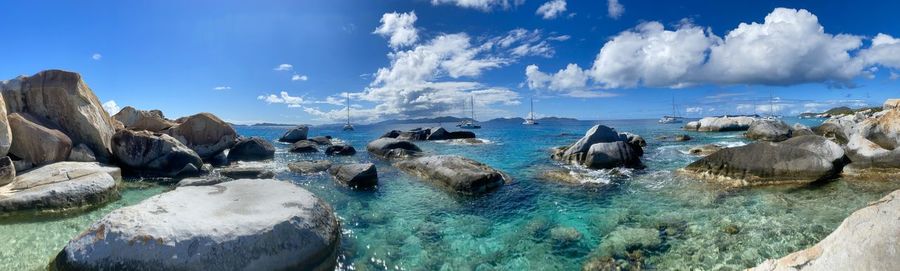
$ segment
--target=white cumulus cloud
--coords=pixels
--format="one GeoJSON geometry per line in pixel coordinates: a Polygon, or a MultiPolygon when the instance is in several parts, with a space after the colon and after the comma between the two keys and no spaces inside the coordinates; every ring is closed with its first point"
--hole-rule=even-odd
{"type": "Polygon", "coordinates": [[[294,74],[291,79],[293,81],[306,81],[308,80],[308,76],[304,75],[294,74]]]}
{"type": "MultiPolygon", "coordinates": [[[[900,39],[881,33],[880,33],[872,39],[871,47],[861,51],[860,55],[865,62],[870,65],[880,65],[895,69],[900,69],[900,39]]],[[[894,79],[895,76],[892,74],[890,79],[894,79]]]]}
{"type": "Polygon", "coordinates": [[[384,13],[380,21],[381,25],[375,29],[373,33],[389,38],[389,46],[395,49],[415,44],[418,39],[418,32],[414,25],[417,19],[415,12],[403,13],[391,12],[393,13],[384,13]]]}
{"type": "Polygon", "coordinates": [[[293,96],[289,95],[289,93],[285,91],[281,91],[278,95],[273,94],[261,95],[256,98],[270,104],[285,104],[289,107],[300,107],[304,104],[309,103],[302,98],[304,97],[293,96]]]}
{"type": "Polygon", "coordinates": [[[114,100],[110,100],[108,101],[103,103],[102,106],[107,112],[111,115],[118,113],[121,109],[114,100]]]}
{"type": "Polygon", "coordinates": [[[536,15],[541,15],[543,19],[552,19],[556,18],[567,10],[566,6],[567,4],[565,0],[551,0],[541,5],[536,11],[536,15]]]}
{"type": "Polygon", "coordinates": [[[517,6],[523,4],[525,0],[515,0],[511,1],[507,0],[431,0],[432,5],[449,4],[464,8],[469,8],[487,12],[497,8],[507,9],[513,6],[517,6]]]}
{"type": "Polygon", "coordinates": [[[279,71],[288,71],[293,70],[293,65],[289,64],[281,64],[279,65],[272,70],[279,71]]]}
{"type": "Polygon", "coordinates": [[[621,17],[625,10],[624,6],[617,0],[607,0],[607,9],[608,15],[610,18],[617,19],[621,17]]]}
{"type": "Polygon", "coordinates": [[[94,60],[100,60],[102,59],[102,55],[99,53],[96,53],[92,54],[91,58],[94,60]]]}

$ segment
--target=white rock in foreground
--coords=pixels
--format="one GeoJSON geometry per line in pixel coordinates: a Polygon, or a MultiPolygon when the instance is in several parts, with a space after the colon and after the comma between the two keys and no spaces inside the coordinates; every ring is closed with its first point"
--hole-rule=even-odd
{"type": "Polygon", "coordinates": [[[777,260],[768,260],[750,270],[757,271],[798,270],[896,270],[900,265],[900,189],[864,208],[858,210],[845,219],[837,229],[819,243],[810,248],[796,252],[777,260]]]}
{"type": "Polygon", "coordinates": [[[17,176],[13,182],[0,188],[0,213],[16,211],[59,209],[82,207],[91,204],[102,203],[114,198],[117,194],[117,180],[121,180],[121,174],[119,168],[115,167],[103,166],[97,163],[85,162],[59,162],[31,170],[17,176]]]}
{"type": "Polygon", "coordinates": [[[187,186],[152,197],[138,204],[116,210],[96,222],[85,232],[69,242],[53,263],[58,270],[329,270],[334,267],[336,252],[340,239],[340,225],[331,207],[308,191],[288,182],[272,180],[251,180],[243,179],[211,186],[187,186]]]}

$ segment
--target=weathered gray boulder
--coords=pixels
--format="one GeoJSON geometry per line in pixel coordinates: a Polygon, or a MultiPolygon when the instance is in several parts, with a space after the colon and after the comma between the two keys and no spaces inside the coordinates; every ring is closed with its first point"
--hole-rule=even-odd
{"type": "Polygon", "coordinates": [[[626,133],[618,133],[614,129],[601,125],[596,125],[588,130],[584,136],[570,146],[558,149],[551,157],[554,159],[573,164],[583,165],[590,168],[601,169],[623,166],[628,167],[641,167],[639,157],[643,155],[643,151],[640,145],[645,143],[642,138],[637,139],[637,135],[626,133]]]}
{"type": "Polygon", "coordinates": [[[329,169],[332,165],[331,161],[325,160],[315,160],[313,161],[301,161],[289,163],[287,166],[290,171],[302,174],[318,173],[329,169]]]}
{"type": "Polygon", "coordinates": [[[341,235],[340,225],[331,207],[325,202],[306,190],[288,182],[273,180],[237,180],[210,186],[186,186],[149,198],[137,204],[115,210],[94,223],[85,232],[71,240],[58,255],[51,265],[58,270],[330,270],[334,268],[341,235]]]}
{"type": "Polygon", "coordinates": [[[84,162],[97,162],[96,158],[93,152],[87,145],[83,144],[79,144],[72,148],[72,149],[67,160],[69,161],[84,162]]]}
{"type": "Polygon", "coordinates": [[[192,150],[177,140],[167,134],[155,133],[143,130],[137,131],[124,129],[117,132],[114,136],[112,142],[113,151],[118,162],[125,167],[127,171],[138,175],[161,176],[186,176],[199,174],[203,163],[200,157],[192,150]]]}
{"type": "Polygon", "coordinates": [[[228,153],[227,159],[231,161],[253,161],[270,159],[274,158],[275,148],[271,142],[260,137],[243,137],[238,140],[228,153]]]}
{"type": "Polygon", "coordinates": [[[291,129],[286,132],[279,139],[280,143],[281,142],[293,143],[302,140],[306,140],[307,138],[309,127],[304,125],[302,125],[291,129]]]}
{"type": "Polygon", "coordinates": [[[705,156],[709,155],[723,149],[723,147],[715,144],[707,144],[701,146],[693,147],[688,150],[688,153],[693,154],[691,155],[705,156]]]}
{"type": "Polygon", "coordinates": [[[695,131],[697,131],[701,125],[699,121],[689,121],[691,122],[687,122],[683,127],[684,130],[695,131]]]}
{"type": "Polygon", "coordinates": [[[815,134],[831,139],[841,144],[847,144],[851,135],[856,134],[856,122],[848,118],[841,118],[839,119],[831,119],[827,120],[819,126],[812,129],[815,134]]]}
{"type": "Polygon", "coordinates": [[[423,140],[427,140],[427,138],[430,132],[426,129],[418,128],[413,129],[408,131],[400,132],[396,139],[401,140],[418,141],[423,140]]]}
{"type": "Polygon", "coordinates": [[[223,168],[216,171],[219,175],[233,179],[269,179],[275,177],[275,172],[266,168],[262,167],[246,166],[237,166],[235,167],[223,168]]]}
{"type": "Polygon", "coordinates": [[[792,128],[780,120],[757,120],[752,123],[745,134],[747,138],[754,140],[777,142],[786,140],[792,136],[792,128]]]}
{"type": "Polygon", "coordinates": [[[647,145],[646,141],[642,136],[627,132],[625,132],[626,137],[626,141],[630,144],[631,144],[635,146],[645,147],[647,145]]]}
{"type": "Polygon", "coordinates": [[[751,124],[757,119],[753,117],[743,116],[732,117],[724,116],[722,117],[706,117],[698,121],[696,131],[711,132],[740,131],[744,131],[749,129],[751,124]]]}
{"type": "MultiPolygon", "coordinates": [[[[842,170],[844,163],[840,160],[835,160],[836,153],[817,153],[810,150],[809,146],[803,148],[800,143],[789,142],[789,144],[765,142],[756,142],[745,146],[723,149],[692,163],[685,168],[686,173],[732,186],[744,186],[797,183],[807,183],[830,179],[836,176],[842,170]]],[[[835,145],[828,146],[834,143],[823,138],[809,144],[820,150],[833,150],[835,145]]]]}
{"type": "Polygon", "coordinates": [[[317,145],[317,144],[311,141],[307,140],[301,140],[292,144],[289,150],[290,152],[301,153],[318,152],[317,145]]]}
{"type": "Polygon", "coordinates": [[[394,165],[400,169],[454,192],[469,195],[487,193],[501,186],[506,182],[512,180],[505,174],[484,164],[464,157],[452,155],[437,155],[417,158],[398,162],[394,165]]]}
{"type": "Polygon", "coordinates": [[[791,136],[794,137],[810,135],[816,135],[810,128],[804,125],[799,123],[795,123],[791,128],[791,136]]]}
{"type": "Polygon", "coordinates": [[[756,271],[797,270],[896,270],[900,263],[900,258],[897,253],[900,249],[900,206],[900,190],[893,192],[881,199],[851,214],[829,235],[812,247],[792,253],[782,258],[775,260],[770,259],[749,270],[756,271]]]}
{"type": "Polygon", "coordinates": [[[422,152],[420,148],[411,142],[392,138],[379,138],[367,144],[367,151],[372,154],[388,159],[409,157],[418,155],[422,152]]]}
{"type": "Polygon", "coordinates": [[[433,127],[428,129],[428,134],[426,138],[426,140],[445,140],[449,139],[449,132],[445,129],[442,127],[433,127]]]}
{"type": "MultiPolygon", "coordinates": [[[[8,123],[6,105],[3,99],[2,95],[0,95],[0,156],[5,156],[7,155],[12,142],[12,135],[11,130],[8,123]]],[[[0,92],[7,86],[7,81],[0,81],[0,92]]]]}
{"type": "Polygon", "coordinates": [[[127,106],[111,117],[123,124],[124,128],[134,130],[147,130],[153,132],[161,132],[175,125],[176,124],[166,119],[160,110],[138,110],[131,106],[127,106]]]}
{"type": "Polygon", "coordinates": [[[116,181],[121,179],[121,174],[119,168],[102,166],[97,163],[73,162],[60,162],[33,169],[17,176],[13,182],[5,186],[0,187],[0,213],[6,212],[32,210],[54,210],[81,207],[92,204],[102,203],[115,198],[118,194],[116,187],[116,181]]]}
{"type": "Polygon", "coordinates": [[[689,135],[685,134],[677,134],[679,135],[675,135],[674,140],[680,142],[688,141],[692,139],[689,135]]]}
{"type": "Polygon", "coordinates": [[[325,153],[327,155],[354,155],[356,152],[355,148],[349,145],[342,144],[338,144],[336,145],[332,145],[326,148],[325,153]]]}
{"type": "Polygon", "coordinates": [[[617,141],[613,142],[602,142],[591,145],[586,155],[584,165],[590,168],[602,169],[606,168],[623,167],[641,167],[641,163],[640,158],[641,152],[636,150],[634,146],[624,141],[617,141]]]}
{"type": "MultiPolygon", "coordinates": [[[[107,162],[111,153],[110,141],[115,131],[112,119],[102,106],[99,100],[77,73],[58,70],[47,70],[28,77],[22,76],[12,80],[3,81],[0,88],[8,113],[28,113],[38,118],[47,120],[60,127],[61,131],[71,138],[74,144],[83,143],[90,147],[99,162],[107,162]]],[[[2,150],[3,137],[2,128],[0,128],[0,150],[2,150]]]]}
{"type": "Polygon", "coordinates": [[[310,141],[318,145],[323,146],[332,145],[331,138],[330,136],[317,136],[315,137],[309,138],[308,141],[310,141]]]}
{"type": "Polygon", "coordinates": [[[210,158],[233,146],[237,138],[237,134],[232,126],[210,113],[200,113],[185,118],[178,124],[167,130],[167,133],[181,142],[193,150],[202,158],[210,158]]]}
{"type": "Polygon", "coordinates": [[[11,159],[7,156],[3,156],[5,157],[0,157],[0,187],[4,186],[14,181],[16,176],[16,170],[11,159]]]}
{"type": "Polygon", "coordinates": [[[401,131],[397,130],[392,130],[388,132],[379,137],[381,138],[396,138],[400,135],[401,131]]]}
{"type": "Polygon", "coordinates": [[[846,145],[847,154],[852,162],[852,168],[900,168],[900,134],[900,110],[896,109],[884,111],[878,116],[864,120],[856,125],[855,133],[850,136],[846,145]]]}
{"type": "Polygon", "coordinates": [[[45,127],[45,122],[25,113],[13,113],[8,116],[9,124],[13,137],[13,144],[9,150],[11,154],[35,165],[41,165],[64,161],[68,158],[73,144],[70,138],[60,131],[56,129],[45,127]]]}
{"type": "Polygon", "coordinates": [[[330,167],[329,171],[336,181],[343,185],[356,189],[362,189],[371,188],[377,186],[378,181],[377,170],[374,164],[370,163],[366,163],[364,164],[348,164],[334,165],[330,167]]]}
{"type": "Polygon", "coordinates": [[[806,136],[801,136],[793,137],[785,141],[779,143],[780,145],[801,148],[820,155],[835,163],[839,163],[844,164],[848,162],[843,148],[839,145],[821,136],[811,135],[806,136]]]}

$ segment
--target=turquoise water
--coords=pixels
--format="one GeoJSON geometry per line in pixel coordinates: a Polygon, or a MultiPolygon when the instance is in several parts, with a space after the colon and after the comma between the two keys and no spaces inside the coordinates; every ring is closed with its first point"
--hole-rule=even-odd
{"type": "MultiPolygon", "coordinates": [[[[278,144],[275,162],[263,163],[279,171],[277,178],[291,181],[310,190],[332,204],[343,222],[344,231],[339,263],[342,270],[576,270],[591,259],[612,259],[622,266],[667,270],[739,270],[811,245],[830,233],[850,212],[900,187],[900,181],[869,181],[844,179],[807,187],[771,187],[747,189],[723,189],[714,185],[676,175],[675,171],[698,158],[685,154],[690,147],[710,143],[734,146],[746,143],[739,133],[689,133],[694,139],[687,142],[666,142],[655,140],[657,136],[679,134],[678,125],[657,125],[654,120],[633,121],[603,121],[605,125],[642,135],[648,142],[643,159],[646,170],[592,171],[558,165],[549,159],[549,148],[574,143],[593,123],[587,122],[569,125],[487,125],[475,133],[490,142],[482,145],[469,145],[446,142],[418,142],[425,151],[436,154],[456,154],[479,160],[511,175],[513,182],[488,195],[473,197],[453,195],[399,172],[387,163],[369,156],[364,150],[364,144],[391,129],[409,129],[419,125],[362,126],[353,132],[313,127],[309,135],[331,135],[356,147],[361,152],[352,157],[329,158],[321,154],[294,154],[286,152],[287,144],[278,144]],[[378,168],[380,183],[376,191],[354,191],[337,185],[325,174],[302,176],[286,171],[285,163],[302,159],[332,159],[344,162],[374,162],[378,168]],[[559,169],[579,171],[590,175],[585,185],[564,184],[540,178],[545,171],[559,169]]],[[[71,238],[97,218],[115,208],[137,202],[166,188],[126,188],[121,200],[96,210],[67,218],[25,222],[0,222],[0,270],[39,269],[71,238]]],[[[276,139],[286,129],[271,127],[240,127],[238,133],[276,139]]]]}

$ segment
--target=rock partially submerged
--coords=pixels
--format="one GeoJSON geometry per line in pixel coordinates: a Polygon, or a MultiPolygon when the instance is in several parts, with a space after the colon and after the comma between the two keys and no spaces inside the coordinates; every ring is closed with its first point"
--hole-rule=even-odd
{"type": "Polygon", "coordinates": [[[475,132],[469,131],[448,131],[442,127],[420,128],[416,128],[406,131],[393,130],[388,132],[381,136],[383,138],[395,138],[401,140],[410,140],[414,141],[423,140],[427,140],[431,141],[436,140],[443,140],[466,139],[476,138],[475,132]]]}
{"type": "Polygon", "coordinates": [[[390,138],[379,138],[367,144],[367,151],[372,154],[388,159],[399,158],[403,158],[421,155],[421,149],[412,142],[390,138]]]}
{"type": "Polygon", "coordinates": [[[325,202],[306,190],[287,182],[272,180],[238,180],[210,186],[179,187],[173,191],[154,196],[135,205],[115,210],[102,218],[68,243],[51,265],[58,270],[329,270],[333,268],[340,240],[340,225],[331,207],[325,202]]]}
{"type": "Polygon", "coordinates": [[[274,158],[275,148],[271,142],[260,137],[243,137],[238,140],[228,153],[227,159],[230,161],[254,161],[270,159],[274,158]]]}
{"type": "Polygon", "coordinates": [[[290,152],[299,153],[305,153],[318,152],[317,144],[311,141],[307,140],[300,140],[298,141],[293,143],[289,149],[290,152]]]}
{"type": "Polygon", "coordinates": [[[306,140],[308,135],[309,127],[304,125],[300,126],[297,126],[285,132],[279,139],[280,142],[293,143],[302,140],[306,140]]]}
{"type": "Polygon", "coordinates": [[[401,161],[394,165],[400,169],[443,187],[457,193],[471,195],[487,193],[501,186],[506,182],[511,180],[507,175],[482,163],[466,158],[460,156],[450,155],[436,155],[401,161]]]}
{"type": "Polygon", "coordinates": [[[692,163],[686,167],[685,171],[700,177],[734,186],[745,186],[794,183],[807,183],[834,178],[838,174],[846,163],[842,149],[836,144],[820,136],[803,136],[779,143],[763,142],[752,143],[744,146],[723,149],[692,163]]]}
{"type": "Polygon", "coordinates": [[[684,127],[685,130],[692,130],[704,132],[714,132],[737,131],[744,131],[749,129],[751,124],[758,118],[747,116],[723,116],[721,117],[705,117],[698,121],[687,123],[684,127]]]}
{"type": "Polygon", "coordinates": [[[325,160],[316,160],[312,161],[301,161],[289,163],[287,166],[290,171],[302,174],[306,174],[322,172],[328,170],[332,166],[332,162],[325,160]]]}
{"type": "Polygon", "coordinates": [[[349,145],[341,144],[335,144],[337,145],[332,145],[326,148],[325,153],[327,155],[340,155],[345,156],[357,154],[355,148],[349,145]]]}
{"type": "Polygon", "coordinates": [[[173,177],[178,176],[198,175],[203,165],[201,158],[192,150],[174,138],[166,134],[154,133],[147,131],[135,131],[124,129],[117,132],[113,138],[112,143],[113,151],[120,165],[126,166],[126,170],[134,174],[140,175],[173,177]]]}
{"type": "Polygon", "coordinates": [[[219,169],[215,172],[219,175],[233,179],[267,179],[275,177],[275,172],[266,168],[262,167],[250,166],[237,166],[233,167],[219,169]]]}
{"type": "Polygon", "coordinates": [[[590,168],[597,169],[604,169],[618,167],[622,166],[627,167],[642,167],[639,157],[643,155],[643,151],[641,145],[642,140],[635,140],[635,135],[626,133],[618,133],[614,129],[601,125],[596,125],[586,132],[585,136],[581,138],[570,146],[563,148],[559,148],[551,157],[557,160],[573,164],[583,165],[590,168]]]}
{"type": "Polygon", "coordinates": [[[103,203],[117,197],[117,181],[121,180],[121,174],[118,168],[102,166],[97,163],[73,162],[60,162],[37,168],[19,175],[12,183],[0,187],[0,213],[7,212],[33,210],[52,210],[74,208],[103,203]]]}
{"type": "Polygon", "coordinates": [[[708,144],[700,146],[694,147],[693,147],[688,150],[688,154],[689,153],[693,155],[703,156],[707,156],[720,150],[724,148],[723,147],[715,144],[708,144]]]}
{"type": "Polygon", "coordinates": [[[829,235],[812,247],[792,253],[782,258],[775,260],[768,260],[749,270],[758,271],[793,270],[896,270],[900,263],[900,258],[897,253],[900,249],[900,195],[900,190],[891,193],[878,201],[871,203],[866,207],[856,211],[848,217],[829,235]]]}
{"type": "Polygon", "coordinates": [[[370,163],[366,163],[364,164],[349,164],[335,165],[330,167],[329,171],[336,181],[343,185],[351,188],[355,188],[365,189],[377,186],[378,182],[377,170],[374,164],[370,163]]]}

